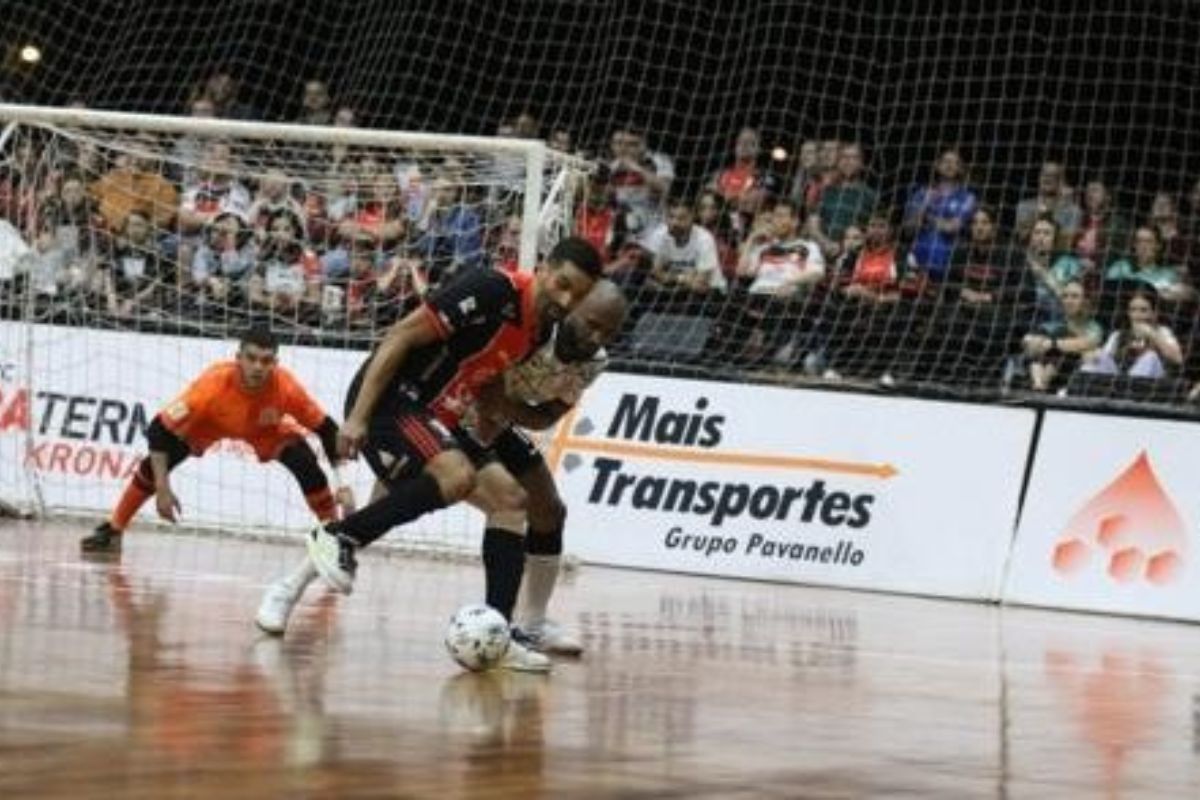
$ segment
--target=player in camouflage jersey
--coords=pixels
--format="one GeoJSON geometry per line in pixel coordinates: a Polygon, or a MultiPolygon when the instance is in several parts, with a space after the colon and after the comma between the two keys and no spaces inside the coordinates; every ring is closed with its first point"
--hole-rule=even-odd
{"type": "MultiPolygon", "coordinates": [[[[481,450],[473,455],[475,461],[492,461],[480,471],[479,488],[470,501],[487,514],[487,529],[524,534],[526,555],[521,596],[517,635],[537,650],[564,655],[581,655],[580,642],[561,627],[547,619],[547,608],[560,570],[566,510],[544,457],[522,428],[543,429],[551,426],[578,402],[582,394],[609,363],[604,347],[616,337],[626,316],[627,304],[622,291],[609,281],[599,281],[585,300],[557,327],[554,338],[523,362],[508,369],[482,394],[474,412],[464,419],[462,440],[479,442],[481,450]]],[[[500,609],[516,592],[490,579],[487,589],[487,603],[500,609]]]]}

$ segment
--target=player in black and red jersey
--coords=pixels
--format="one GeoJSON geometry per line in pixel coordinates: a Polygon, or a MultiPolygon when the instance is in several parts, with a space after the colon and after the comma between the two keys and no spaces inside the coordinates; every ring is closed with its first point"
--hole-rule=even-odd
{"type": "MultiPolygon", "coordinates": [[[[475,487],[475,468],[450,431],[476,400],[478,391],[511,365],[519,362],[547,340],[552,327],[582,300],[601,273],[601,256],[587,241],[572,237],[557,243],[537,272],[509,274],[487,270],[471,271],[434,292],[422,306],[397,323],[355,376],[346,399],[346,420],[339,433],[344,457],[352,457],[361,452],[388,493],[341,520],[314,530],[307,541],[311,564],[326,581],[344,593],[351,591],[356,568],[355,553],[392,528],[467,498],[475,487]]],[[[519,573],[525,549],[520,536],[511,535],[483,543],[488,577],[519,573]]]]}

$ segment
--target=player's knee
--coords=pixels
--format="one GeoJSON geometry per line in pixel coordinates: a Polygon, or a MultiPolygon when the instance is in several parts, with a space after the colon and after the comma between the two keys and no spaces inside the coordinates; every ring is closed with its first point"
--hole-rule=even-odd
{"type": "Polygon", "coordinates": [[[548,497],[540,497],[530,503],[527,509],[531,529],[541,531],[560,529],[564,527],[567,514],[567,508],[556,492],[548,497]]]}
{"type": "Polygon", "coordinates": [[[476,472],[470,462],[458,452],[445,452],[429,463],[426,468],[438,484],[440,492],[447,505],[454,504],[467,498],[475,488],[476,472]]]}
{"type": "Polygon", "coordinates": [[[524,514],[528,504],[528,496],[526,492],[516,481],[510,479],[500,483],[496,488],[497,510],[511,514],[524,514]]]}

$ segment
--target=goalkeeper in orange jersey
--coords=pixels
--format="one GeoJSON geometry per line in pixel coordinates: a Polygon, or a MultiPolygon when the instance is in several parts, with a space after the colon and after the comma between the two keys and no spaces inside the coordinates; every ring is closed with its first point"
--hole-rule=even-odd
{"type": "Polygon", "coordinates": [[[170,472],[190,456],[199,456],[221,439],[236,439],[248,444],[261,462],[278,461],[294,475],[310,508],[322,523],[336,520],[339,504],[349,508],[354,500],[338,474],[337,438],[338,426],[289,371],[277,365],[278,342],[266,329],[252,329],[242,336],[235,359],[214,363],[153,418],[146,433],[150,454],[142,459],[108,519],[80,542],[83,552],[117,552],[121,547],[123,532],[144,503],[153,495],[159,516],[174,523],[182,507],[170,484],[170,472]],[[316,432],[339,483],[336,498],[305,434],[316,432]]]}

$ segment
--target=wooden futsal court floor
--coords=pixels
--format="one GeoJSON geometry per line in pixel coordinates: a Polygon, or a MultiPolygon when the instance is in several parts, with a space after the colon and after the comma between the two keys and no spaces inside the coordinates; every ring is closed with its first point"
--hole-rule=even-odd
{"type": "Polygon", "coordinates": [[[439,643],[444,621],[458,605],[479,599],[481,568],[403,558],[364,557],[354,597],[312,592],[283,641],[261,637],[250,622],[264,584],[296,559],[300,548],[180,535],[132,533],[121,562],[83,562],[76,551],[82,526],[4,523],[0,536],[0,798],[343,798],[347,797],[696,798],[1075,798],[1200,797],[1200,627],[806,588],[586,567],[562,588],[558,615],[579,628],[589,649],[583,661],[560,661],[553,676],[460,674],[439,643]]]}

